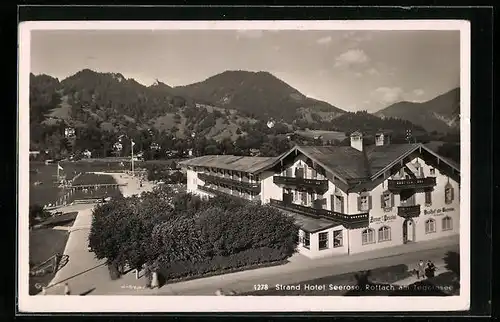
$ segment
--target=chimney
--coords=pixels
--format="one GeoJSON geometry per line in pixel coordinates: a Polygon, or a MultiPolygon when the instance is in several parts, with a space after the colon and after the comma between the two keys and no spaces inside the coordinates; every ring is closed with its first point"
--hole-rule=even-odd
{"type": "Polygon", "coordinates": [[[359,151],[363,151],[363,135],[359,131],[355,131],[357,132],[354,132],[350,135],[351,147],[359,151]]]}
{"type": "Polygon", "coordinates": [[[375,145],[378,146],[388,145],[390,142],[390,138],[389,134],[380,132],[375,135],[375,145]]]}

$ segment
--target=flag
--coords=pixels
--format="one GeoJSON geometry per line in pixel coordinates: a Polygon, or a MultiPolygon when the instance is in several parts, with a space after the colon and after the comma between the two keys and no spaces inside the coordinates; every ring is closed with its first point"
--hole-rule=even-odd
{"type": "Polygon", "coordinates": [[[132,147],[133,146],[135,145],[135,142],[131,140],[132,147]]]}
{"type": "Polygon", "coordinates": [[[58,170],[63,170],[63,169],[60,165],[59,163],[58,165],[58,170]]]}

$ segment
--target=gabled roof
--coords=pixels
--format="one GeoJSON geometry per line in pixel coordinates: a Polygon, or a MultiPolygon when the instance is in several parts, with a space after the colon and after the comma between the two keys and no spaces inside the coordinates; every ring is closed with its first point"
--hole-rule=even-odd
{"type": "Polygon", "coordinates": [[[275,162],[267,167],[269,168],[277,164],[287,156],[296,151],[301,153],[317,163],[329,172],[345,183],[350,183],[354,181],[371,181],[397,163],[417,150],[422,149],[437,157],[442,161],[452,167],[455,171],[460,172],[460,167],[455,163],[440,156],[430,149],[419,143],[413,144],[391,144],[379,146],[373,145],[364,147],[364,151],[360,151],[349,146],[295,146],[289,151],[279,156],[275,162]]]}
{"type": "Polygon", "coordinates": [[[256,173],[267,167],[269,165],[275,162],[276,157],[251,157],[245,156],[223,155],[206,155],[194,158],[193,158],[179,162],[180,165],[191,166],[209,167],[213,168],[236,171],[251,173],[256,173]]]}

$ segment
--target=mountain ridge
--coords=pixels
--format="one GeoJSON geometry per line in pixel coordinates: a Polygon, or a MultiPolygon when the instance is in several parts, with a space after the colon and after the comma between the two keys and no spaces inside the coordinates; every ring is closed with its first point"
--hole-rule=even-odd
{"type": "Polygon", "coordinates": [[[458,87],[439,95],[428,101],[418,103],[414,102],[403,101],[395,103],[374,113],[377,117],[390,117],[402,119],[410,121],[415,124],[420,125],[430,132],[435,131],[442,131],[443,128],[448,128],[451,130],[459,130],[460,102],[460,88],[458,87]]]}

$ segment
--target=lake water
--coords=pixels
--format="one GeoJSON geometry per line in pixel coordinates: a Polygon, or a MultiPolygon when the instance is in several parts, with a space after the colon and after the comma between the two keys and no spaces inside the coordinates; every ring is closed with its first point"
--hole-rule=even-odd
{"type": "MultiPolygon", "coordinates": [[[[46,165],[41,162],[31,162],[29,176],[30,186],[29,199],[30,205],[35,204],[45,205],[50,203],[55,204],[53,203],[66,193],[62,188],[58,188],[57,177],[57,164],[46,165]],[[41,182],[41,184],[35,185],[35,182],[41,182]]],[[[79,173],[91,172],[96,171],[124,170],[128,169],[117,164],[103,163],[71,163],[61,163],[63,169],[59,174],[65,176],[67,180],[71,180],[79,173]]],[[[118,189],[108,189],[104,190],[100,189],[96,190],[92,190],[85,194],[79,192],[74,195],[74,198],[91,197],[99,197],[103,195],[116,195],[118,189]]]]}

